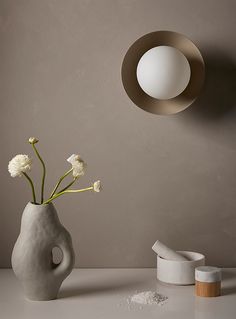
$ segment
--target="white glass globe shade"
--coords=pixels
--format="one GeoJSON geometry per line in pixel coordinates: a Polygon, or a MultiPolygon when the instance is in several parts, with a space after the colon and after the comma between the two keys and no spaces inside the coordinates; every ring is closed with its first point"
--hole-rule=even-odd
{"type": "Polygon", "coordinates": [[[189,63],[187,59],[179,50],[169,46],[159,46],[153,48],[149,50],[143,55],[139,61],[137,68],[137,79],[140,86],[145,93],[154,98],[162,100],[174,98],[183,92],[189,83],[191,72],[189,63]]]}

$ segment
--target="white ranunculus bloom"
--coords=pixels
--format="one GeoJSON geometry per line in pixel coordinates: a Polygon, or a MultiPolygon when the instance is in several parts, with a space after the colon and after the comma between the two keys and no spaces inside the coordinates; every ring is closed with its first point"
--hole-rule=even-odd
{"type": "Polygon", "coordinates": [[[75,154],[72,154],[67,160],[68,162],[72,164],[80,158],[80,156],[75,154]]]}
{"type": "Polygon", "coordinates": [[[95,192],[100,192],[102,188],[100,180],[99,180],[95,182],[94,181],[93,188],[95,192]]]}
{"type": "Polygon", "coordinates": [[[76,178],[80,176],[83,176],[85,172],[84,173],[85,167],[85,163],[80,161],[81,162],[76,163],[78,164],[74,164],[72,165],[73,169],[73,173],[72,171],[73,177],[75,177],[76,178]]]}
{"type": "Polygon", "coordinates": [[[80,176],[84,175],[85,171],[84,173],[86,167],[86,163],[82,160],[80,156],[75,154],[73,154],[66,160],[72,165],[73,171],[72,170],[73,177],[75,177],[76,178],[80,176]]]}
{"type": "Polygon", "coordinates": [[[32,161],[29,157],[28,155],[18,154],[20,155],[16,155],[9,163],[8,166],[8,170],[11,176],[14,177],[18,176],[22,176],[23,173],[31,169],[32,161]]]}

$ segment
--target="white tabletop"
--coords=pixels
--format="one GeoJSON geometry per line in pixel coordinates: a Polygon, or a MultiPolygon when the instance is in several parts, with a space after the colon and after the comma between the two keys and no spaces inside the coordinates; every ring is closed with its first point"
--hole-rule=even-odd
{"type": "Polygon", "coordinates": [[[223,269],[222,296],[213,298],[194,297],[194,286],[174,286],[161,283],[156,280],[156,269],[75,269],[71,274],[64,282],[62,286],[57,300],[36,302],[34,301],[28,301],[24,299],[19,283],[10,269],[2,269],[0,272],[0,319],[67,319],[120,319],[137,318],[150,319],[154,318],[177,319],[236,319],[236,269],[223,269]],[[165,304],[161,306],[157,305],[141,305],[127,303],[127,298],[135,293],[148,290],[156,291],[169,297],[165,304]]]}

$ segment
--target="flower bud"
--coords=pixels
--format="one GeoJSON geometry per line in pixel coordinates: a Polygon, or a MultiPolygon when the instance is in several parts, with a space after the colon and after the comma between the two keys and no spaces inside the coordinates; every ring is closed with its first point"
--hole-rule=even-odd
{"type": "Polygon", "coordinates": [[[93,186],[93,190],[96,192],[100,192],[102,189],[101,183],[99,179],[98,181],[94,182],[93,186]]]}
{"type": "Polygon", "coordinates": [[[38,139],[34,137],[30,137],[28,141],[30,144],[34,144],[38,143],[39,140],[38,139]]]}

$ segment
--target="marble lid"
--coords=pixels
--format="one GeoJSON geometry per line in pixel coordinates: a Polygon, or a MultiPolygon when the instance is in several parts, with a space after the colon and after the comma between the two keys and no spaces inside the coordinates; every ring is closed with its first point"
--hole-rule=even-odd
{"type": "Polygon", "coordinates": [[[195,269],[195,279],[196,281],[205,282],[217,282],[221,281],[221,269],[216,267],[208,266],[200,266],[196,268],[195,269]]]}

